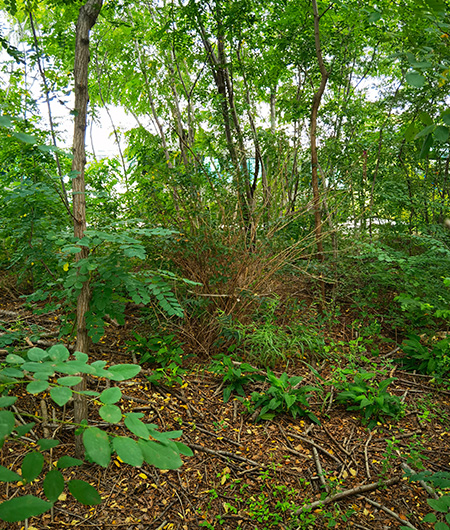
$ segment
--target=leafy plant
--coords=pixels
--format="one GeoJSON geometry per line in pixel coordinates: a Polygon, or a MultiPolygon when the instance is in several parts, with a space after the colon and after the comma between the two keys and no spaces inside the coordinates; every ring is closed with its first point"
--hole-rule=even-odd
{"type": "Polygon", "coordinates": [[[216,361],[212,365],[211,370],[215,373],[221,375],[223,379],[224,388],[223,393],[223,399],[226,404],[233,393],[235,393],[244,398],[245,396],[244,386],[252,382],[264,380],[265,376],[261,374],[259,370],[247,363],[234,364],[232,358],[226,355],[220,355],[216,361]]]}
{"type": "MultiPolygon", "coordinates": [[[[439,520],[438,516],[434,513],[427,514],[422,520],[424,522],[435,523],[434,528],[436,530],[450,530],[450,494],[445,494],[436,499],[427,499],[427,502],[431,508],[440,514],[445,521],[439,520]]],[[[445,490],[450,488],[450,472],[439,472],[433,473],[429,471],[422,471],[418,473],[412,474],[408,472],[406,473],[410,481],[421,481],[429,483],[438,489],[445,490]]],[[[407,526],[401,526],[401,530],[408,530],[407,526]]]]}
{"type": "Polygon", "coordinates": [[[183,348],[180,345],[176,343],[174,334],[168,335],[163,337],[159,336],[152,336],[147,338],[135,332],[132,332],[136,340],[127,341],[127,345],[136,353],[140,355],[139,362],[142,364],[146,362],[164,367],[172,362],[176,362],[178,364],[182,363],[183,348]]]}
{"type": "MultiPolygon", "coordinates": [[[[125,436],[111,435],[99,428],[85,424],[77,426],[81,432],[87,459],[103,467],[108,467],[113,451],[126,463],[140,467],[144,461],[161,469],[177,469],[182,463],[180,454],[192,455],[192,451],[186,446],[173,440],[181,436],[182,431],[159,432],[156,425],[142,422],[143,413],[123,413],[117,404],[123,395],[118,386],[110,387],[101,392],[87,390],[78,391],[74,388],[82,379],[79,373],[119,382],[132,378],[140,372],[140,366],[123,364],[106,367],[106,361],[96,361],[89,364],[87,354],[77,352],[71,360],[69,351],[62,345],[55,345],[46,351],[39,348],[31,348],[24,357],[9,353],[0,369],[0,378],[2,394],[0,398],[0,448],[9,440],[18,441],[33,428],[34,423],[16,425],[15,413],[9,409],[17,400],[16,396],[6,394],[19,385],[25,386],[26,391],[34,396],[48,390],[51,399],[59,406],[65,406],[76,392],[97,398],[100,405],[98,411],[103,420],[112,424],[123,423],[138,440],[125,436]]],[[[63,457],[57,461],[57,468],[48,472],[43,481],[43,489],[47,502],[32,495],[10,499],[0,504],[0,519],[10,522],[19,521],[48,511],[57,500],[64,488],[65,481],[59,469],[82,464],[82,461],[68,457],[63,457]]],[[[26,455],[22,463],[22,475],[0,465],[0,481],[8,482],[22,481],[25,485],[38,478],[42,474],[44,459],[42,452],[58,445],[58,440],[38,440],[40,451],[33,450],[26,455]]],[[[74,498],[85,504],[98,504],[101,500],[95,489],[86,482],[78,480],[68,480],[67,485],[74,498]]]]}
{"type": "Polygon", "coordinates": [[[268,389],[262,393],[254,392],[251,395],[251,409],[255,410],[261,408],[257,419],[273,419],[277,414],[288,413],[295,417],[304,415],[316,423],[320,423],[318,419],[311,410],[307,399],[311,392],[321,390],[320,388],[307,385],[300,384],[303,379],[301,376],[288,377],[284,372],[278,379],[269,368],[267,371],[267,378],[270,385],[268,389]]]}
{"type": "Polygon", "coordinates": [[[337,396],[337,401],[347,405],[347,410],[359,410],[363,416],[364,423],[369,422],[369,428],[373,427],[381,416],[387,416],[397,418],[402,410],[402,405],[400,399],[396,396],[389,393],[387,387],[397,378],[389,378],[377,383],[370,384],[368,381],[373,379],[376,374],[371,372],[362,371],[354,374],[354,381],[350,383],[348,382],[338,385],[342,390],[337,396]]]}
{"type": "Polygon", "coordinates": [[[405,356],[398,360],[407,370],[416,370],[421,373],[443,377],[450,369],[450,337],[434,343],[431,342],[430,347],[422,344],[420,337],[416,335],[409,335],[407,340],[402,343],[402,349],[405,354],[405,356]]]}

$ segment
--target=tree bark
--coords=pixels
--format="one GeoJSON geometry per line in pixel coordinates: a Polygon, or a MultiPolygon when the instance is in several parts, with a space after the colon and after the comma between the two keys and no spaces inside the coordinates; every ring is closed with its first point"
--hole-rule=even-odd
{"type": "MultiPolygon", "coordinates": [[[[80,9],[76,27],[75,61],[74,66],[75,100],[75,108],[72,170],[76,175],[72,182],[73,202],[74,234],[76,238],[81,239],[84,235],[86,227],[85,170],[86,160],[85,141],[87,121],[87,108],[89,99],[88,88],[88,67],[90,58],[89,45],[89,34],[96,21],[102,6],[102,0],[88,0],[80,9]]],[[[86,314],[89,308],[91,294],[89,280],[85,280],[77,300],[77,309],[76,313],[77,325],[76,351],[89,353],[89,339],[86,324],[86,314]]],[[[77,424],[87,419],[87,402],[85,396],[76,392],[85,389],[86,385],[85,375],[82,382],[74,388],[74,420],[77,424]]],[[[80,436],[76,436],[75,443],[75,453],[77,457],[83,457],[83,444],[80,436]]],[[[77,263],[88,257],[88,247],[81,247],[80,252],[75,256],[77,263]]]]}
{"type": "Polygon", "coordinates": [[[321,198],[320,200],[318,169],[318,157],[316,137],[318,110],[320,106],[322,96],[325,90],[329,75],[324,63],[321,49],[320,34],[320,18],[317,5],[317,0],[312,0],[314,23],[314,31],[316,54],[320,70],[321,78],[320,85],[313,97],[311,112],[310,131],[310,140],[312,175],[311,184],[312,182],[315,229],[315,234],[317,249],[317,256],[320,261],[324,260],[322,237],[321,198]]]}

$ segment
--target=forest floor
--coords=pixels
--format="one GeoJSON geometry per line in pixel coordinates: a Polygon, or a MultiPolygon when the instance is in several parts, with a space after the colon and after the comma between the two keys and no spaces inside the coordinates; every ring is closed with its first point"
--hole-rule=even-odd
{"type": "MultiPolygon", "coordinates": [[[[183,466],[177,470],[162,471],[152,467],[133,468],[114,457],[107,469],[89,463],[66,472],[68,476],[88,481],[97,488],[103,499],[101,504],[91,507],[82,506],[69,494],[61,496],[52,512],[28,521],[28,530],[65,528],[154,530],[211,528],[252,530],[328,528],[385,530],[406,525],[420,530],[433,527],[420,521],[431,509],[427,502],[429,495],[419,483],[411,483],[405,478],[401,465],[407,463],[414,469],[421,463],[430,471],[450,471],[450,392],[434,385],[431,378],[404,372],[394,366],[391,371],[396,379],[388,389],[402,399],[407,407],[401,419],[380,422],[371,430],[364,426],[358,412],[349,411],[335,401],[330,378],[333,361],[317,360],[316,369],[323,379],[324,393],[314,395],[310,407],[321,423],[313,425],[308,418],[279,415],[271,421],[255,422],[243,404],[232,396],[228,403],[223,402],[222,379],[210,371],[210,360],[191,359],[189,370],[183,375],[184,385],[158,386],[149,383],[146,376],[151,372],[146,366],[136,378],[118,384],[123,392],[122,412],[143,412],[143,421],[157,424],[161,430],[183,430],[181,441],[193,450],[195,456],[183,458],[183,466]],[[305,510],[305,506],[326,496],[333,501],[325,505],[305,510]],[[340,499],[333,496],[343,492],[340,499]]],[[[52,450],[51,459],[55,461],[64,454],[74,456],[73,431],[59,423],[64,410],[41,394],[33,396],[23,391],[15,405],[22,417],[35,416],[36,425],[27,440],[49,437],[60,439],[60,445],[52,450]],[[43,409],[47,415],[47,422],[42,419],[43,409]]],[[[24,331],[35,325],[50,335],[59,329],[58,314],[37,316],[21,306],[22,302],[5,294],[0,305],[0,320],[4,328],[16,329],[18,321],[24,331]]],[[[138,315],[129,315],[126,325],[119,328],[110,326],[104,339],[91,349],[91,360],[100,359],[112,364],[132,362],[125,343],[138,323],[138,315]]],[[[31,444],[7,443],[2,448],[2,465],[12,469],[18,468],[31,444]]],[[[27,487],[0,484],[0,498],[5,499],[27,494],[42,496],[42,480],[38,479],[27,487]]],[[[317,384],[314,373],[302,362],[289,361],[288,375],[303,375],[305,384],[317,384]]],[[[371,359],[368,370],[376,371],[376,365],[393,356],[392,345],[385,345],[379,356],[371,359]]],[[[90,423],[106,428],[97,412],[92,408],[90,423]]],[[[25,528],[23,523],[0,524],[0,529],[25,528]]],[[[349,354],[343,346],[340,352],[342,369],[349,354]]],[[[39,346],[46,348],[56,339],[47,339],[39,346]]],[[[67,421],[73,412],[68,407],[65,412],[67,421]]],[[[114,427],[116,434],[122,429],[121,425],[114,427]]],[[[285,366],[273,371],[279,375],[285,366]]]]}

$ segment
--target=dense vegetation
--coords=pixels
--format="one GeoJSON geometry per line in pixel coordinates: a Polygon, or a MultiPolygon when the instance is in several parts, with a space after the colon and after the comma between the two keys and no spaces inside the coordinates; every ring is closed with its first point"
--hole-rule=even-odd
{"type": "MultiPolygon", "coordinates": [[[[30,348],[43,338],[44,329],[0,320],[1,378],[0,440],[16,443],[34,427],[15,427],[14,403],[21,383],[32,396],[46,391],[59,407],[75,399],[75,423],[84,444],[72,461],[58,460],[58,469],[81,465],[85,450],[89,460],[106,467],[114,450],[128,465],[141,466],[144,461],[162,469],[176,469],[191,449],[176,441],[182,431],[163,433],[117,405],[122,395],[108,383],[136,377],[140,365],[154,369],[148,380],[154,385],[182,386],[187,369],[202,364],[222,379],[224,403],[237,398],[254,421],[272,420],[285,413],[321,424],[321,416],[310,404],[312,396],[361,412],[364,428],[404,417],[406,404],[387,388],[394,382],[391,353],[400,368],[425,374],[445,393],[449,368],[450,341],[446,334],[450,315],[449,146],[450,128],[448,43],[450,32],[448,5],[442,0],[380,1],[254,0],[155,2],[88,2],[0,0],[4,23],[0,24],[0,205],[0,288],[10,302],[5,311],[20,307],[39,315],[58,315],[57,342],[51,349],[30,348]],[[89,347],[107,339],[110,327],[122,328],[129,358],[116,368],[99,360],[89,363],[89,347]],[[99,414],[106,423],[124,424],[133,435],[111,439],[99,427],[87,424],[86,398],[98,397],[99,414]],[[107,157],[98,157],[99,139],[86,133],[85,112],[89,94],[87,128],[107,117],[117,151],[107,157]],[[114,119],[119,109],[126,110],[131,126],[121,128],[114,119]],[[89,387],[88,375],[108,382],[100,393],[89,387]],[[90,54],[89,74],[82,72],[81,50],[90,54]],[[127,317],[139,313],[139,324],[128,331],[127,317]],[[68,129],[75,130],[72,150],[67,147],[68,129]],[[75,340],[78,353],[71,357],[66,346],[75,340]],[[86,21],[91,41],[79,36],[86,21]],[[305,381],[304,367],[315,381],[305,381]]],[[[44,478],[45,500],[27,496],[28,516],[41,514],[52,506],[64,488],[63,472],[53,469],[44,478]]],[[[25,483],[34,481],[44,467],[41,451],[28,452],[20,469],[25,483]]],[[[94,505],[101,500],[87,482],[72,480],[67,487],[80,502],[94,505]]],[[[15,521],[26,518],[17,497],[0,504],[0,519],[15,521]]],[[[9,483],[21,477],[2,466],[0,480],[9,483]]],[[[429,506],[444,514],[449,510],[445,496],[429,506]]],[[[445,478],[423,475],[427,479],[445,488],[445,478]]],[[[53,448],[44,437],[39,444],[42,452],[53,448]]],[[[436,530],[449,527],[439,519],[436,530]]]]}

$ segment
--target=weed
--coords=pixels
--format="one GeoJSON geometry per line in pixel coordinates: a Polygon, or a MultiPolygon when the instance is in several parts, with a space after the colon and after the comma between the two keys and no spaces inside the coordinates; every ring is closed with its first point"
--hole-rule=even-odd
{"type": "Polygon", "coordinates": [[[246,363],[235,365],[230,357],[225,355],[220,355],[210,368],[214,373],[222,375],[224,386],[223,397],[225,404],[230,398],[233,392],[244,398],[245,396],[244,386],[252,382],[259,380],[263,380],[265,378],[259,372],[259,370],[246,363]]]}
{"type": "Polygon", "coordinates": [[[389,378],[377,383],[370,384],[368,381],[374,378],[376,374],[372,372],[361,371],[354,375],[354,382],[337,385],[342,390],[337,396],[338,402],[347,404],[347,410],[358,410],[362,413],[364,423],[368,423],[369,428],[372,428],[382,416],[388,416],[396,419],[400,414],[402,410],[402,403],[398,397],[389,393],[387,388],[396,378],[389,378]]]}
{"type": "Polygon", "coordinates": [[[441,378],[450,371],[450,338],[443,339],[433,344],[428,347],[422,344],[419,336],[415,335],[409,335],[408,339],[403,342],[402,347],[405,356],[398,360],[406,369],[412,371],[416,370],[421,373],[435,375],[441,378]]]}
{"type": "Polygon", "coordinates": [[[272,419],[278,414],[287,412],[295,418],[298,416],[306,416],[316,423],[320,423],[317,417],[312,413],[307,399],[310,392],[321,390],[319,387],[315,387],[308,385],[300,385],[303,378],[299,376],[288,377],[285,372],[278,379],[271,370],[267,370],[267,376],[270,386],[264,393],[254,392],[251,395],[251,409],[255,410],[261,407],[258,419],[272,419]]]}

